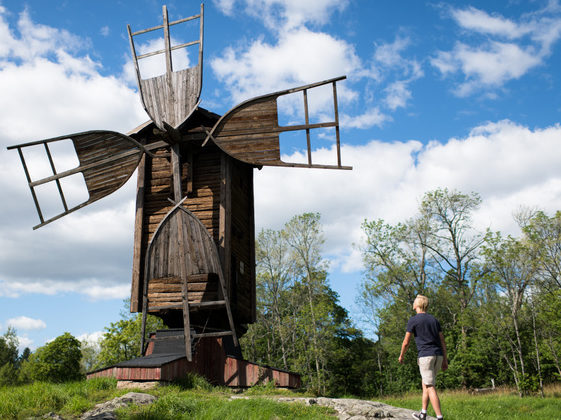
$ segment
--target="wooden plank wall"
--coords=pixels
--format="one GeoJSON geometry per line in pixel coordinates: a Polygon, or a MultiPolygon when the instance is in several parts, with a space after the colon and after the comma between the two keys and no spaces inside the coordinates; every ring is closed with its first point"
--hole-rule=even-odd
{"type": "Polygon", "coordinates": [[[232,199],[231,208],[231,231],[232,279],[235,283],[232,287],[232,300],[235,304],[234,319],[240,323],[249,323],[254,322],[255,271],[254,242],[253,176],[253,168],[249,165],[233,160],[232,169],[231,195],[232,199]]]}
{"type": "MultiPolygon", "coordinates": [[[[184,194],[190,191],[185,207],[191,211],[203,224],[221,250],[222,262],[227,289],[229,292],[236,325],[255,322],[255,277],[253,183],[253,167],[229,157],[210,141],[202,149],[198,146],[204,137],[203,131],[199,127],[189,131],[183,138],[191,140],[189,150],[187,141],[182,147],[182,185],[184,194]],[[222,241],[230,239],[230,246],[222,248],[222,241]],[[230,281],[236,281],[230,286],[230,281]]],[[[173,197],[172,184],[172,175],[169,151],[165,149],[158,149],[153,159],[147,156],[139,168],[138,181],[137,210],[135,232],[135,247],[131,301],[131,311],[141,311],[144,270],[144,260],[148,244],[160,222],[173,206],[169,199],[173,197]]],[[[157,296],[168,302],[174,302],[180,293],[179,284],[175,278],[169,276],[150,285],[150,293],[171,293],[166,296],[157,296]],[[169,291],[160,290],[164,284],[169,284],[169,291]]],[[[206,293],[205,297],[214,291],[214,285],[197,285],[201,290],[191,289],[194,285],[189,286],[195,299],[199,298],[198,294],[206,293]]]]}
{"type": "MultiPolygon", "coordinates": [[[[148,245],[160,223],[173,206],[168,198],[173,198],[172,183],[172,175],[169,151],[165,149],[161,149],[154,152],[155,158],[146,157],[145,163],[139,167],[137,203],[141,202],[141,208],[137,208],[137,217],[135,225],[135,248],[131,297],[131,311],[136,312],[141,311],[144,270],[144,260],[148,245]]],[[[195,151],[192,159],[185,159],[182,165],[182,187],[185,195],[190,181],[192,190],[185,205],[203,224],[216,242],[218,242],[219,230],[220,170],[220,149],[213,144],[209,144],[199,152],[195,151]],[[193,162],[190,168],[189,162],[193,162]]],[[[205,139],[200,129],[189,133],[185,138],[191,140],[205,139]]],[[[182,155],[187,156],[191,152],[182,149],[182,155]]]]}
{"type": "Polygon", "coordinates": [[[200,342],[192,362],[188,362],[186,358],[182,358],[158,367],[111,367],[92,372],[87,375],[88,380],[95,377],[114,377],[120,380],[153,381],[159,380],[168,381],[183,377],[187,372],[193,372],[203,376],[213,384],[234,387],[247,387],[272,381],[277,387],[294,388],[301,388],[301,379],[299,374],[256,364],[252,362],[225,355],[221,338],[206,338],[200,342]]]}

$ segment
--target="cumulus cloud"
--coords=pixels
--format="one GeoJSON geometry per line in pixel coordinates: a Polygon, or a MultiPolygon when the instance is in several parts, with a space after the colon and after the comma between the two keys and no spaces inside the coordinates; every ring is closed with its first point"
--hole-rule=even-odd
{"type": "MultiPolygon", "coordinates": [[[[210,64],[216,76],[230,93],[235,103],[259,95],[344,75],[351,75],[360,70],[361,62],[352,45],[325,33],[309,31],[306,27],[283,34],[275,45],[258,39],[246,47],[228,47],[221,56],[213,58],[210,64]]],[[[341,91],[340,95],[343,100],[352,98],[357,94],[347,89],[341,91]]]]}
{"type": "Polygon", "coordinates": [[[0,281],[1,290],[0,297],[7,297],[16,298],[26,294],[34,294],[55,295],[68,292],[80,294],[88,297],[93,301],[99,300],[116,299],[121,300],[130,296],[130,278],[120,279],[121,284],[115,284],[109,279],[105,278],[99,279],[68,281],[62,281],[37,279],[38,276],[31,278],[24,278],[20,280],[14,280],[0,281]]]}
{"type": "Polygon", "coordinates": [[[35,350],[36,347],[34,343],[34,340],[30,338],[25,334],[21,336],[17,336],[18,342],[18,347],[19,351],[23,351],[26,347],[30,349],[31,350],[35,350]]]}
{"type": "MultiPolygon", "coordinates": [[[[23,293],[55,293],[59,291],[70,290],[85,294],[95,299],[127,296],[123,291],[130,283],[130,268],[122,257],[131,256],[125,261],[132,261],[132,225],[134,217],[134,180],[126,184],[124,188],[103,200],[103,205],[94,204],[35,232],[30,229],[38,220],[17,152],[6,150],[6,146],[76,132],[98,129],[106,129],[126,132],[147,119],[136,93],[117,77],[100,75],[101,64],[80,53],[85,41],[66,32],[32,22],[25,11],[20,15],[16,28],[10,27],[5,17],[6,9],[0,9],[0,105],[2,111],[0,118],[0,211],[3,216],[0,227],[3,233],[0,237],[0,279],[3,296],[17,296],[23,293]],[[75,282],[76,286],[64,286],[75,282]]],[[[53,156],[56,162],[66,165],[76,159],[71,149],[61,151],[53,156]]],[[[56,193],[46,198],[49,205],[54,199],[56,193]]],[[[41,168],[33,166],[31,172],[41,168]]]]}
{"type": "Polygon", "coordinates": [[[7,325],[16,329],[17,330],[38,330],[46,328],[46,323],[42,320],[38,319],[34,319],[26,316],[19,316],[19,317],[8,319],[6,322],[7,325]]]}
{"type": "Polygon", "coordinates": [[[411,84],[425,75],[420,64],[415,58],[407,58],[404,56],[405,52],[411,45],[411,39],[407,36],[397,36],[393,42],[384,42],[375,44],[375,48],[371,65],[371,73],[375,81],[381,85],[386,85],[382,90],[384,96],[382,102],[389,110],[394,111],[398,108],[403,108],[407,106],[409,101],[412,97],[411,84]]]}
{"type": "Polygon", "coordinates": [[[365,111],[365,112],[359,115],[353,115],[345,114],[341,115],[340,122],[341,126],[347,128],[353,128],[364,129],[376,126],[381,127],[384,123],[393,120],[390,116],[382,112],[379,107],[375,107],[365,111]]]}
{"type": "Polygon", "coordinates": [[[89,333],[85,333],[77,336],[76,338],[81,342],[85,342],[90,345],[98,347],[101,340],[102,340],[105,333],[102,331],[95,331],[97,332],[89,333]]]}
{"type": "Polygon", "coordinates": [[[213,0],[214,4],[226,15],[231,15],[236,6],[243,8],[247,14],[256,18],[263,20],[264,24],[270,28],[278,31],[290,29],[308,24],[324,24],[335,11],[344,10],[347,6],[350,0],[307,0],[307,1],[295,0],[213,0]]]}
{"type": "Polygon", "coordinates": [[[451,51],[438,51],[431,60],[432,65],[438,69],[445,77],[458,73],[463,74],[463,80],[456,85],[455,92],[458,96],[467,96],[483,89],[496,89],[511,80],[518,79],[542,64],[550,54],[552,45],[558,41],[561,36],[561,15],[552,7],[522,16],[517,22],[496,14],[492,15],[473,7],[462,9],[451,9],[451,16],[463,31],[474,38],[473,44],[463,41],[457,42],[451,51]]]}
{"type": "MultiPolygon", "coordinates": [[[[272,226],[279,229],[288,216],[309,211],[321,212],[327,240],[326,253],[332,261],[333,268],[351,272],[361,270],[360,258],[352,244],[361,241],[360,222],[366,218],[373,219],[382,218],[391,223],[402,221],[415,214],[418,203],[424,192],[440,187],[479,192],[483,198],[483,205],[474,216],[478,229],[488,228],[516,234],[517,228],[511,213],[522,205],[553,211],[561,207],[561,177],[558,172],[561,151],[556,146],[561,130],[558,125],[534,130],[510,121],[501,121],[476,127],[466,138],[452,138],[442,142],[433,141],[425,144],[419,141],[395,142],[391,143],[374,140],[363,146],[343,145],[342,158],[344,164],[353,166],[353,171],[289,170],[285,168],[265,168],[256,174],[256,213],[257,229],[272,226]]],[[[316,150],[318,160],[334,153],[333,149],[316,150]]],[[[294,160],[294,155],[284,159],[294,160]]]]}

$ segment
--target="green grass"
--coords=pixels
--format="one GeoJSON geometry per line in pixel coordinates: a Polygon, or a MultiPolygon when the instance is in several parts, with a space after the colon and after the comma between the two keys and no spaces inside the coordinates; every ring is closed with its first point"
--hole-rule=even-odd
{"type": "Polygon", "coordinates": [[[336,415],[334,411],[326,407],[310,406],[294,403],[280,403],[267,398],[253,397],[249,399],[230,399],[228,394],[221,393],[172,389],[167,388],[159,399],[149,406],[137,407],[132,406],[124,409],[120,409],[117,413],[119,419],[144,420],[193,419],[197,420],[242,419],[247,420],[288,419],[300,419],[304,420],[323,419],[336,415]]]}
{"type": "MultiPolygon", "coordinates": [[[[156,403],[143,407],[132,406],[119,410],[117,414],[119,419],[147,420],[188,419],[208,420],[219,419],[315,419],[336,418],[334,411],[326,407],[308,406],[297,403],[281,403],[270,397],[281,396],[306,396],[302,393],[276,389],[269,385],[256,386],[245,391],[237,398],[230,398],[235,395],[231,389],[211,386],[203,378],[188,375],[184,380],[168,386],[161,386],[145,392],[158,396],[156,403]]],[[[67,417],[76,417],[92,408],[96,404],[124,394],[131,390],[117,390],[115,379],[99,378],[94,380],[60,384],[36,383],[29,385],[0,388],[0,419],[25,419],[31,417],[39,417],[51,412],[67,417]]],[[[534,396],[519,398],[514,391],[504,390],[492,394],[472,395],[465,392],[449,391],[440,393],[443,410],[447,420],[456,420],[468,418],[501,419],[561,419],[561,387],[549,389],[545,398],[534,396]]],[[[420,408],[421,392],[385,398],[377,400],[391,405],[416,410],[420,408]]]]}
{"type": "MultiPolygon", "coordinates": [[[[246,392],[250,398],[231,399],[233,391],[227,388],[213,387],[200,377],[190,376],[172,385],[157,387],[151,390],[138,391],[156,395],[159,399],[154,403],[144,407],[132,406],[118,410],[117,414],[119,419],[233,419],[323,419],[334,416],[335,412],[329,408],[299,404],[280,403],[261,396],[284,395],[302,395],[289,392],[280,392],[269,386],[256,387],[246,392]]],[[[38,382],[28,385],[5,387],[0,387],[0,419],[24,419],[32,417],[40,417],[51,412],[67,417],[76,417],[91,409],[98,403],[106,401],[131,391],[130,389],[116,390],[116,379],[99,378],[93,380],[59,384],[42,383],[38,382]]]]}
{"type": "MultiPolygon", "coordinates": [[[[443,413],[446,420],[457,420],[469,418],[476,418],[496,420],[511,419],[546,419],[550,420],[561,419],[561,399],[555,393],[544,398],[537,396],[528,396],[521,399],[515,392],[501,391],[492,394],[478,395],[471,395],[466,392],[450,391],[439,393],[443,413]]],[[[421,393],[420,393],[380,399],[380,401],[394,406],[419,410],[421,405],[421,393]]],[[[429,406],[429,414],[434,416],[434,412],[429,406]]]]}
{"type": "Polygon", "coordinates": [[[38,382],[28,385],[4,387],[0,387],[0,419],[21,419],[45,414],[51,412],[55,412],[65,416],[77,415],[88,410],[98,403],[126,393],[128,391],[116,389],[116,380],[107,378],[100,378],[89,381],[84,381],[59,384],[54,384],[38,382]]]}

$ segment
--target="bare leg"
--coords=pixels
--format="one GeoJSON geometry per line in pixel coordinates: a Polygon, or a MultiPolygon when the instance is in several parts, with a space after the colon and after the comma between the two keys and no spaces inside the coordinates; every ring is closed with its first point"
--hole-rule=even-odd
{"type": "Polygon", "coordinates": [[[428,388],[423,382],[422,385],[422,391],[423,389],[422,398],[422,408],[423,410],[427,410],[428,409],[429,397],[428,388]]]}
{"type": "Polygon", "coordinates": [[[427,395],[427,399],[430,399],[431,404],[437,416],[441,416],[442,414],[440,405],[440,401],[435,387],[433,386],[427,386],[423,383],[423,408],[425,403],[424,401],[425,397],[424,398],[425,390],[426,390],[427,395]]]}

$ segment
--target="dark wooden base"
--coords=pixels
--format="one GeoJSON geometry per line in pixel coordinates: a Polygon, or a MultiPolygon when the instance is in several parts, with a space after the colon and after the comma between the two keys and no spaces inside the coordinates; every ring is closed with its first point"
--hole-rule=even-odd
{"type": "MultiPolygon", "coordinates": [[[[228,354],[222,338],[204,337],[196,343],[192,362],[188,362],[184,352],[180,352],[181,347],[174,344],[175,340],[169,333],[165,334],[163,330],[152,337],[153,341],[150,342],[145,356],[91,372],[86,375],[88,379],[99,377],[114,377],[118,380],[127,381],[156,381],[169,382],[183,377],[189,372],[198,374],[204,377],[212,384],[233,387],[248,387],[272,381],[277,387],[290,388],[299,388],[301,384],[301,379],[299,374],[269,367],[250,362],[228,354]]],[[[177,343],[182,342],[182,335],[176,335],[177,343]]]]}

